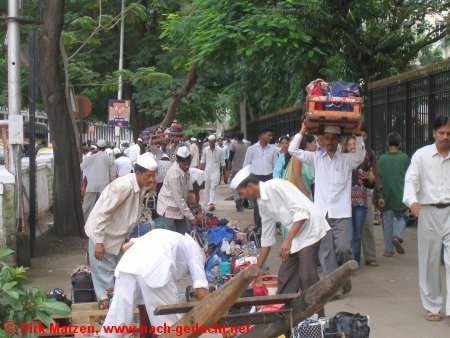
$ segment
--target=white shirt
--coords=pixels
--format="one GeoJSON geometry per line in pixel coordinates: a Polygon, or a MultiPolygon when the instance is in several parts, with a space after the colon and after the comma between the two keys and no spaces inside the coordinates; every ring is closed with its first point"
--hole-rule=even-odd
{"type": "Polygon", "coordinates": [[[198,185],[202,185],[205,181],[207,177],[206,173],[202,170],[195,168],[190,168],[189,171],[190,175],[189,190],[191,190],[193,189],[193,185],[196,181],[198,185]]]}
{"type": "Polygon", "coordinates": [[[194,141],[190,146],[190,151],[192,158],[190,167],[199,167],[200,163],[199,149],[196,143],[194,141]]]}
{"type": "Polygon", "coordinates": [[[432,144],[418,149],[411,159],[411,163],[406,173],[403,201],[409,208],[415,201],[422,205],[442,203],[450,203],[450,153],[444,158],[439,154],[435,144],[432,144]]]}
{"type": "Polygon", "coordinates": [[[143,189],[140,188],[137,182],[135,173],[132,173],[116,179],[105,188],[93,208],[85,224],[85,234],[92,240],[94,244],[103,243],[106,251],[114,255],[118,255],[124,242],[128,237],[135,224],[139,220],[142,202],[141,198],[143,189]]]}
{"type": "Polygon", "coordinates": [[[136,163],[138,155],[139,157],[141,150],[141,149],[138,144],[134,144],[129,148],[128,155],[129,159],[130,157],[131,163],[134,165],[136,163]]]}
{"type": "Polygon", "coordinates": [[[121,156],[114,161],[114,162],[117,168],[117,172],[118,176],[119,177],[123,176],[132,172],[133,168],[131,161],[128,157],[124,156],[121,156]]]}
{"type": "Polygon", "coordinates": [[[251,170],[252,174],[257,175],[272,175],[278,158],[278,154],[275,145],[268,144],[264,149],[259,142],[256,143],[248,147],[244,161],[243,167],[251,164],[251,170]]]}
{"type": "Polygon", "coordinates": [[[290,144],[288,150],[291,155],[295,156],[303,162],[313,166],[315,171],[315,184],[314,203],[326,216],[327,212],[329,218],[352,218],[351,198],[352,170],[356,168],[363,162],[366,155],[364,144],[361,137],[356,137],[356,149],[355,153],[342,153],[337,151],[331,159],[326,151],[322,152],[318,151],[314,152],[305,151],[298,148],[302,138],[301,134],[296,134],[290,144]]]}
{"type": "Polygon", "coordinates": [[[316,206],[295,186],[291,183],[283,179],[273,179],[266,182],[259,183],[261,197],[257,199],[259,210],[262,220],[262,228],[261,247],[269,247],[274,245],[276,241],[275,236],[276,222],[281,222],[289,231],[295,221],[306,220],[292,241],[291,253],[297,252],[304,248],[317,242],[323,237],[330,228],[324,216],[316,206]]]}
{"type": "Polygon", "coordinates": [[[156,178],[157,183],[163,183],[164,181],[164,179],[169,169],[172,165],[172,162],[169,160],[157,160],[158,166],[156,178]]]}
{"type": "Polygon", "coordinates": [[[159,288],[166,285],[171,281],[177,280],[184,277],[189,273],[192,278],[194,288],[208,288],[208,284],[205,273],[204,268],[205,261],[204,256],[199,246],[188,234],[182,235],[173,231],[162,229],[155,229],[141,237],[131,239],[135,244],[129,249],[125,253],[119,262],[116,268],[115,273],[116,279],[123,272],[138,275],[142,277],[148,286],[155,288],[159,288]]]}
{"type": "Polygon", "coordinates": [[[212,152],[208,145],[202,152],[201,164],[205,164],[204,170],[209,177],[213,175],[216,176],[218,175],[220,178],[220,168],[225,166],[225,162],[222,150],[216,146],[212,152]]]}
{"type": "Polygon", "coordinates": [[[229,152],[230,152],[229,148],[225,145],[224,144],[221,148],[220,146],[218,147],[222,150],[223,154],[224,160],[228,160],[229,158],[229,152]]]}

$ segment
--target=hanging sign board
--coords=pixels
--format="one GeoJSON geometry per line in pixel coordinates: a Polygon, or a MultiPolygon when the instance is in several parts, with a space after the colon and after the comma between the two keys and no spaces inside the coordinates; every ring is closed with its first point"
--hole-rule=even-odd
{"type": "Polygon", "coordinates": [[[109,124],[110,127],[128,127],[130,118],[130,100],[115,100],[111,99],[108,104],[109,124]]]}

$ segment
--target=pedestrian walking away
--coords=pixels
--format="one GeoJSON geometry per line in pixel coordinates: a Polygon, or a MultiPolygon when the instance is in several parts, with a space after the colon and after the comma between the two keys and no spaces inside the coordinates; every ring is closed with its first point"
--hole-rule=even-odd
{"type": "Polygon", "coordinates": [[[379,158],[378,165],[378,174],[382,177],[377,182],[378,207],[382,210],[383,230],[385,249],[383,256],[388,257],[392,257],[394,253],[394,248],[400,254],[406,253],[403,246],[404,236],[404,231],[406,223],[405,218],[408,207],[402,201],[404,186],[405,175],[409,165],[410,161],[407,155],[400,150],[401,144],[401,137],[397,132],[393,132],[388,135],[387,140],[388,151],[379,158]]]}
{"type": "Polygon", "coordinates": [[[85,157],[83,161],[79,166],[85,175],[87,181],[86,190],[82,205],[83,213],[86,222],[103,189],[112,181],[116,178],[117,172],[116,166],[113,159],[107,155],[106,155],[104,151],[106,147],[106,141],[100,139],[97,143],[97,152],[91,156],[85,157]]]}

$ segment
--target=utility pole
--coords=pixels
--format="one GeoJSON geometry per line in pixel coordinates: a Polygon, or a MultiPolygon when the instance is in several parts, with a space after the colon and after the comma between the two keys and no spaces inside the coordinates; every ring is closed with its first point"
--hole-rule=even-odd
{"type": "MultiPolygon", "coordinates": [[[[121,0],[121,15],[120,36],[119,59],[119,72],[123,70],[123,66],[124,34],[124,25],[125,13],[124,15],[125,7],[125,0],[121,0]]],[[[122,100],[123,87],[123,79],[121,74],[119,74],[118,85],[118,94],[117,98],[118,100],[122,100]]],[[[120,127],[115,127],[115,139],[116,147],[120,149],[120,127]]]]}
{"type": "MultiPolygon", "coordinates": [[[[9,170],[15,177],[16,186],[15,197],[15,205],[16,225],[19,232],[24,232],[22,225],[22,214],[23,210],[22,189],[21,154],[21,147],[23,143],[23,118],[21,114],[21,98],[20,75],[20,17],[19,17],[22,6],[21,0],[8,0],[8,29],[7,33],[8,37],[8,109],[9,149],[10,163],[9,170]]],[[[24,249],[29,245],[25,245],[17,251],[24,249]]]]}

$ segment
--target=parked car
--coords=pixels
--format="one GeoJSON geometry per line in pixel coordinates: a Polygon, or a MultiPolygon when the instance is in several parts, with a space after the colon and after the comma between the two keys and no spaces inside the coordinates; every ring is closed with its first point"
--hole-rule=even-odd
{"type": "Polygon", "coordinates": [[[54,157],[53,148],[51,147],[44,147],[40,149],[39,149],[36,156],[36,162],[37,164],[41,163],[45,163],[52,162],[54,157]]]}

